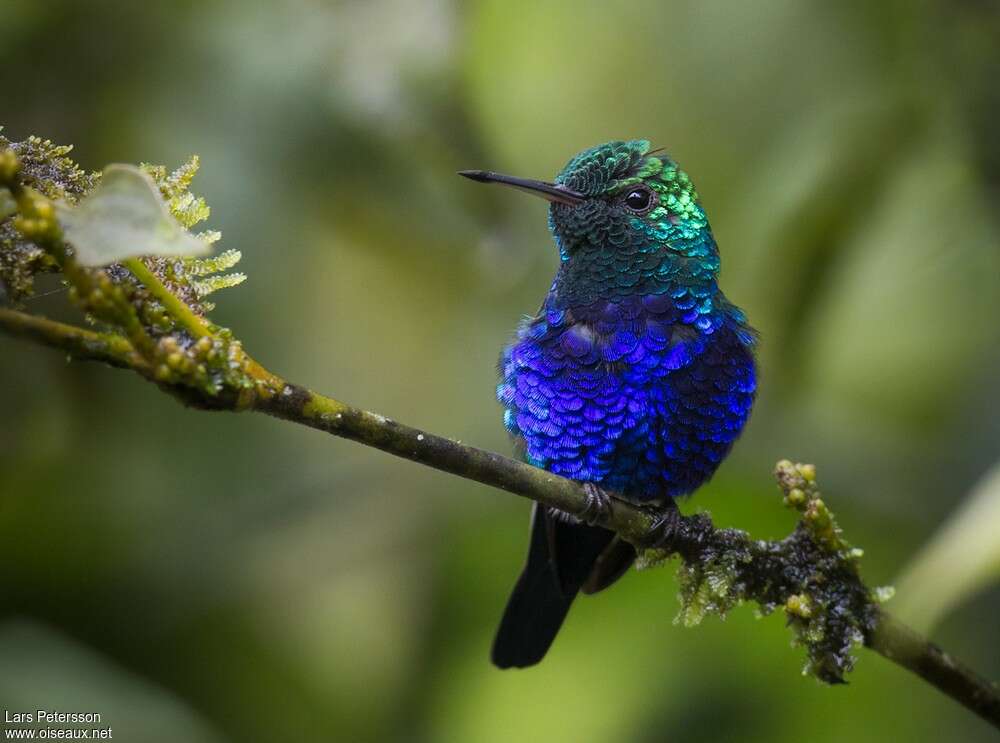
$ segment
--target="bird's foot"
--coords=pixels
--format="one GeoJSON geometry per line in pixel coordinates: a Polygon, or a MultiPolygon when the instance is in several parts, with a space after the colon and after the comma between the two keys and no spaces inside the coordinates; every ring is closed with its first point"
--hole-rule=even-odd
{"type": "Polygon", "coordinates": [[[682,514],[673,499],[668,499],[662,508],[657,509],[651,512],[654,520],[649,529],[649,535],[646,541],[647,546],[652,549],[671,548],[682,522],[682,514]]]}
{"type": "Polygon", "coordinates": [[[591,526],[595,526],[609,517],[611,512],[611,497],[609,493],[592,482],[583,482],[582,486],[587,498],[586,508],[577,518],[591,526]]]}

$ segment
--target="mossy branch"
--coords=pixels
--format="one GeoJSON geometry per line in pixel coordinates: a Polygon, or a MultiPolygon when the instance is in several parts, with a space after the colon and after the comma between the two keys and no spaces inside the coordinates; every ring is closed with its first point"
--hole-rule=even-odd
{"type": "MultiPolygon", "coordinates": [[[[73,301],[104,329],[91,330],[60,323],[12,309],[0,308],[0,330],[63,350],[75,359],[100,361],[137,372],[190,405],[207,409],[260,412],[348,439],[468,479],[478,481],[577,516],[587,515],[589,498],[580,484],[531,465],[428,433],[287,382],[252,359],[228,330],[212,325],[205,317],[194,290],[184,296],[184,279],[153,259],[128,258],[116,267],[88,268],[78,264],[60,229],[52,199],[24,179],[16,151],[0,149],[0,190],[6,189],[17,210],[11,217],[21,241],[40,248],[70,284],[73,301]]],[[[1000,690],[886,613],[879,604],[885,592],[867,588],[857,569],[862,552],[848,544],[817,488],[814,467],[781,461],[774,470],[786,505],[799,513],[799,521],[790,535],[779,541],[754,540],[744,531],[716,528],[705,513],[665,520],[662,513],[615,498],[596,522],[641,548],[641,563],[651,566],[675,555],[681,556],[681,623],[695,625],[708,613],[724,614],[739,603],[755,602],[763,613],[782,610],[807,654],[806,671],[827,683],[841,682],[854,665],[853,648],[861,643],[916,674],[1000,729],[1000,690]]],[[[180,205],[194,203],[182,195],[193,172],[179,171],[173,182],[160,172],[161,190],[180,205]]],[[[47,265],[30,251],[23,251],[37,266],[47,265]]]]}

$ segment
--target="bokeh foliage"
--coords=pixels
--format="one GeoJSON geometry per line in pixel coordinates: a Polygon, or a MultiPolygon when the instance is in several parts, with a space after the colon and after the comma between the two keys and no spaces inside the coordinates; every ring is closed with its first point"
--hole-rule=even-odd
{"type": "MultiPolygon", "coordinates": [[[[8,2],[0,10],[1,123],[12,140],[36,133],[78,146],[74,154],[88,171],[116,161],[182,162],[201,153],[200,190],[215,209],[207,226],[223,231],[222,248],[241,250],[250,280],[222,302],[212,317],[239,330],[247,349],[283,375],[402,420],[502,451],[509,449],[492,395],[496,354],[521,313],[535,310],[555,265],[542,205],[454,178],[458,168],[481,167],[549,177],[577,150],[609,138],[643,136],[663,145],[694,175],[723,251],[723,286],[762,331],[762,397],[746,435],[718,476],[687,505],[766,537],[787,532],[769,477],[770,463],[782,456],[817,462],[842,524],[867,550],[864,570],[871,583],[889,583],[997,457],[1000,281],[1000,151],[994,134],[1000,14],[990,3],[636,2],[616,7],[594,3],[409,2],[249,4],[237,2],[8,2]]],[[[745,608],[691,630],[673,625],[677,588],[664,570],[633,574],[604,596],[579,601],[547,662],[531,672],[499,673],[486,663],[489,638],[523,555],[525,505],[512,499],[275,421],[192,414],[131,378],[0,336],[0,579],[4,588],[0,700],[8,710],[43,704],[103,712],[126,740],[631,740],[764,740],[989,739],[985,726],[882,659],[864,655],[846,687],[829,689],[793,675],[801,663],[777,617],[758,620],[745,608]]],[[[990,677],[1000,676],[995,570],[978,595],[943,619],[936,636],[990,677]]],[[[31,301],[32,310],[73,318],[59,293],[31,301]]]]}

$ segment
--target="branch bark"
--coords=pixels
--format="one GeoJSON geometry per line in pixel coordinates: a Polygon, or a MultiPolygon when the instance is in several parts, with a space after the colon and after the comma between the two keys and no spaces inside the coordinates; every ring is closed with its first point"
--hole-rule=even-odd
{"type": "Polygon", "coordinates": [[[1000,686],[985,680],[967,666],[888,613],[882,611],[874,631],[864,640],[867,646],[884,657],[906,668],[1000,729],[1000,686]]]}

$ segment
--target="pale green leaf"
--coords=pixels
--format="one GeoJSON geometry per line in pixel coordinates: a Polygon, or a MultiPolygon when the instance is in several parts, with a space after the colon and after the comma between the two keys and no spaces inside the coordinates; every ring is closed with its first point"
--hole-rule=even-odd
{"type": "Polygon", "coordinates": [[[951,610],[991,583],[1000,579],[1000,465],[999,463],[977,484],[957,513],[949,519],[909,565],[898,582],[898,597],[894,604],[894,611],[919,629],[927,631],[951,610]]]}
{"type": "Polygon", "coordinates": [[[60,219],[67,238],[75,248],[77,260],[86,266],[103,266],[131,257],[147,255],[166,256],[181,256],[200,255],[209,251],[209,245],[186,231],[171,215],[158,189],[149,175],[132,165],[111,165],[105,169],[103,177],[94,191],[76,206],[60,208],[60,219]]]}

